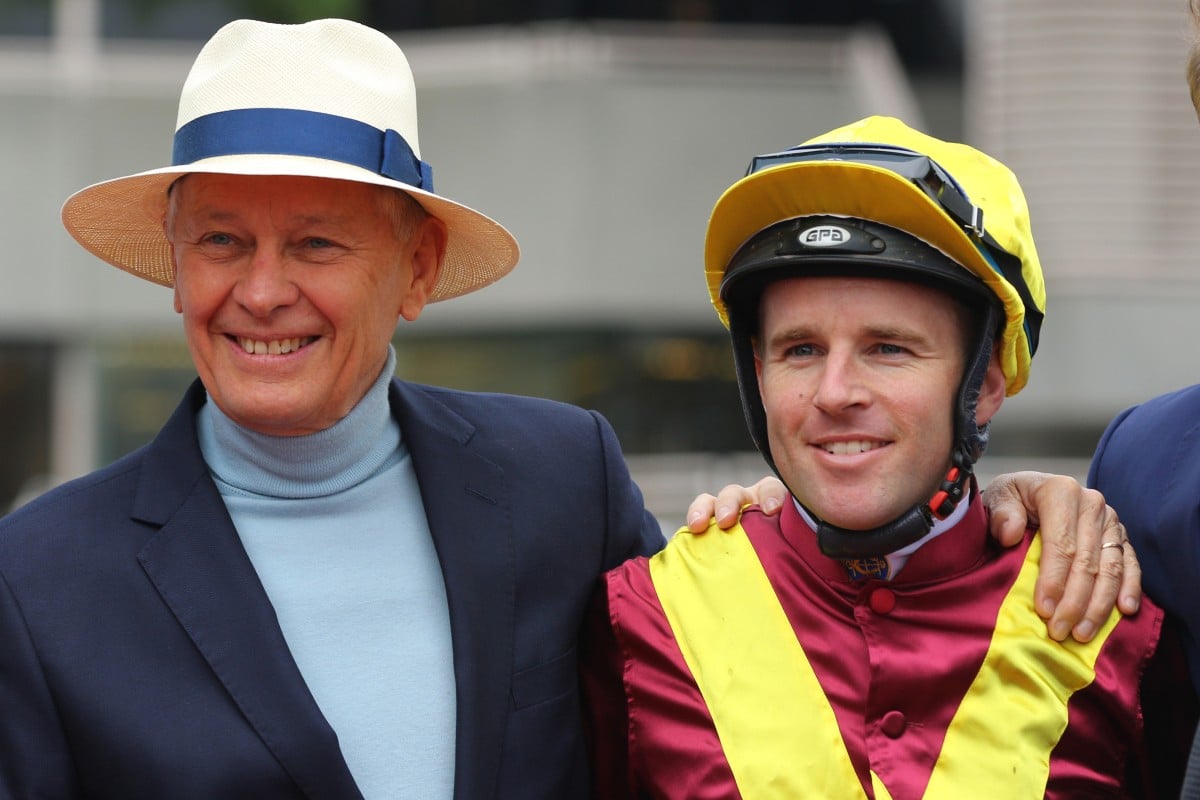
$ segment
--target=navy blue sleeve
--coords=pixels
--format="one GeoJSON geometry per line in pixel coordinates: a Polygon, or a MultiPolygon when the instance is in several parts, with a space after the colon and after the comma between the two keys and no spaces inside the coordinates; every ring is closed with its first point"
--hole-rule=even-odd
{"type": "Polygon", "coordinates": [[[1193,683],[1200,693],[1200,558],[1200,385],[1159,397],[1121,413],[1110,424],[1100,440],[1090,465],[1088,484],[1102,493],[1124,524],[1142,566],[1144,592],[1180,621],[1193,683]]]}
{"type": "Polygon", "coordinates": [[[659,523],[645,507],[642,495],[629,473],[614,432],[608,422],[599,413],[591,412],[598,428],[605,465],[609,518],[605,527],[608,532],[601,571],[606,571],[633,557],[654,555],[666,544],[659,523]]]}

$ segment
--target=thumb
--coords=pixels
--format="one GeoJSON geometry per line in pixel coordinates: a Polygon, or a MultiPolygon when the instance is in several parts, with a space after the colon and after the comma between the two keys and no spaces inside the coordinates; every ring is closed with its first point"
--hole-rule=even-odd
{"type": "Polygon", "coordinates": [[[990,516],[989,528],[992,535],[1003,546],[1013,546],[1021,541],[1029,522],[1025,504],[1019,494],[1011,476],[1005,475],[994,480],[981,496],[990,516]]]}

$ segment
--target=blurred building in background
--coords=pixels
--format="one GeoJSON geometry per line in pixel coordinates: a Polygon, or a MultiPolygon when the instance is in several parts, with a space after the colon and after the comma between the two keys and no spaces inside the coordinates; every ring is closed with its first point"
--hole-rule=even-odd
{"type": "Polygon", "coordinates": [[[514,275],[474,295],[429,307],[418,324],[397,330],[398,374],[416,380],[464,388],[543,395],[599,409],[613,422],[652,507],[672,525],[693,493],[764,472],[744,430],[726,339],[705,297],[701,254],[706,215],[722,189],[742,174],[751,154],[780,149],[867,114],[893,114],[939,137],[968,140],[1013,165],[1027,189],[1052,299],[1030,389],[1004,407],[984,473],[1005,469],[1009,454],[1031,454],[1019,464],[1080,473],[1102,427],[1115,412],[1154,393],[1200,379],[1191,344],[1200,337],[1194,220],[1200,217],[1200,141],[1182,73],[1188,43],[1183,0],[1154,0],[1133,6],[1118,0],[883,0],[835,3],[710,0],[579,2],[331,0],[6,0],[0,11],[0,233],[0,507],[117,457],[152,436],[193,376],[168,290],[137,280],[91,258],[68,238],[57,217],[64,197],[82,185],[168,163],[178,90],[200,45],[220,24],[242,15],[288,22],[333,15],[358,19],[390,32],[409,55],[418,86],[422,156],[434,166],[437,190],[497,218],[516,234],[524,254],[514,275]]]}

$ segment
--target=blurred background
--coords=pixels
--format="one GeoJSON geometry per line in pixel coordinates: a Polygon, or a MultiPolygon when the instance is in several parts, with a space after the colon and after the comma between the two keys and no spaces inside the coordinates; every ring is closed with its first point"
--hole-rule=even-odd
{"type": "Polygon", "coordinates": [[[227,20],[246,16],[285,22],[340,15],[386,30],[406,49],[418,86],[421,155],[434,167],[438,192],[482,210],[512,229],[523,248],[516,273],[480,293],[428,308],[418,324],[397,329],[400,376],[460,388],[543,395],[600,410],[613,422],[651,508],[673,529],[693,494],[765,472],[745,433],[725,333],[708,304],[702,273],[703,230],[713,202],[757,153],[778,150],[869,114],[892,114],[938,137],[970,142],[1011,165],[1026,188],[1048,285],[1049,309],[1029,388],[1001,409],[982,476],[1020,466],[1082,475],[1106,421],[1127,405],[1200,379],[1195,346],[1200,339],[1200,135],[1183,76],[1189,40],[1185,0],[876,0],[529,0],[0,0],[0,510],[23,502],[49,486],[108,462],[151,438],[193,376],[168,290],[140,281],[90,257],[60,227],[62,200],[85,184],[168,164],[179,89],[200,45],[227,20]]]}

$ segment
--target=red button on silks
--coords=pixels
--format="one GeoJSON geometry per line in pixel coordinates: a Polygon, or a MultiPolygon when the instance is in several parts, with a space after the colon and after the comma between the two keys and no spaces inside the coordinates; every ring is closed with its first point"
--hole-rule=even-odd
{"type": "Polygon", "coordinates": [[[872,591],[869,597],[869,605],[874,612],[878,614],[889,614],[894,608],[896,604],[895,594],[892,590],[885,587],[880,587],[872,591]]]}
{"type": "Polygon", "coordinates": [[[886,713],[882,718],[880,724],[880,728],[883,733],[890,738],[895,739],[900,737],[904,732],[906,728],[906,720],[905,716],[902,712],[893,710],[886,713]]]}

